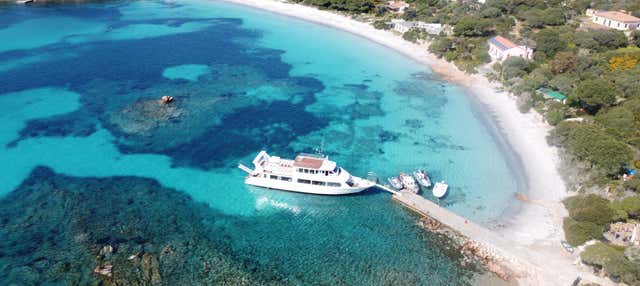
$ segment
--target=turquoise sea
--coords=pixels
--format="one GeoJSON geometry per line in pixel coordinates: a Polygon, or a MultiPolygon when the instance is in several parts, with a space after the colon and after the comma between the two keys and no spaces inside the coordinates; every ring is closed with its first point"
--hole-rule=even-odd
{"type": "Polygon", "coordinates": [[[513,198],[523,182],[510,152],[481,106],[461,87],[438,79],[428,68],[400,54],[351,34],[292,18],[217,1],[118,1],[77,5],[0,6],[0,232],[0,284],[28,285],[109,283],[182,285],[186,284],[399,285],[469,285],[482,269],[464,264],[445,239],[425,232],[417,224],[418,218],[392,201],[389,194],[374,189],[354,196],[333,197],[305,195],[244,186],[244,174],[235,167],[239,161],[249,162],[261,150],[287,158],[322,145],[327,155],[355,175],[365,176],[371,171],[382,178],[425,167],[435,180],[447,180],[451,188],[441,205],[490,227],[506,221],[519,204],[513,198]],[[112,278],[91,273],[94,267],[112,265],[112,278]],[[174,96],[176,102],[164,107],[157,103],[162,95],[174,96]]]}

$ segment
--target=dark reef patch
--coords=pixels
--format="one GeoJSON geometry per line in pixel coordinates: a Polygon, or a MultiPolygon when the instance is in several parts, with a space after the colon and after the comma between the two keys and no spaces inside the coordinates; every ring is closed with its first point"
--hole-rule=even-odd
{"type": "MultiPolygon", "coordinates": [[[[56,117],[31,121],[12,145],[27,138],[43,136],[86,136],[92,134],[98,126],[108,129],[115,137],[114,142],[122,153],[155,153],[171,156],[175,166],[186,166],[203,169],[224,166],[229,159],[268,146],[272,152],[281,150],[294,138],[325,127],[329,122],[305,111],[306,107],[315,101],[314,94],[325,89],[321,82],[311,77],[293,77],[288,74],[292,67],[280,59],[283,51],[265,48],[258,43],[260,32],[242,28],[240,19],[215,18],[201,19],[166,18],[137,21],[115,21],[111,28],[116,29],[127,25],[144,23],[149,24],[179,25],[189,22],[207,23],[212,26],[200,31],[151,38],[74,44],[70,41],[31,50],[29,52],[51,52],[63,49],[78,56],[34,63],[0,73],[0,93],[14,91],[36,86],[65,86],[81,95],[81,108],[76,112],[56,117]],[[165,68],[184,64],[202,64],[210,67],[210,73],[200,77],[197,82],[165,79],[162,74],[165,68]],[[176,97],[174,105],[154,112],[153,101],[165,95],[176,97]],[[276,88],[282,95],[270,99],[268,95],[251,93],[265,86],[276,88]]],[[[373,112],[360,110],[360,115],[373,112]]]]}
{"type": "Polygon", "coordinates": [[[69,136],[84,137],[89,136],[95,132],[98,121],[87,114],[85,110],[79,110],[79,111],[47,118],[31,120],[27,122],[27,126],[21,130],[17,139],[9,143],[8,146],[10,147],[14,146],[21,140],[34,137],[60,137],[69,136]]]}
{"type": "MultiPolygon", "coordinates": [[[[242,264],[231,260],[228,255],[223,253],[228,247],[222,239],[215,239],[210,235],[214,232],[212,223],[225,217],[215,213],[205,205],[194,201],[185,194],[162,187],[153,180],[130,177],[96,178],[76,178],[55,174],[49,169],[40,167],[34,170],[31,175],[19,188],[0,200],[0,268],[0,284],[35,285],[58,283],[70,285],[84,285],[100,283],[107,285],[208,285],[216,284],[235,285],[265,284],[264,280],[259,283],[254,275],[245,271],[242,264]],[[95,267],[110,268],[111,277],[94,273],[95,267]]],[[[286,284],[281,280],[276,284],[286,284]]]]}

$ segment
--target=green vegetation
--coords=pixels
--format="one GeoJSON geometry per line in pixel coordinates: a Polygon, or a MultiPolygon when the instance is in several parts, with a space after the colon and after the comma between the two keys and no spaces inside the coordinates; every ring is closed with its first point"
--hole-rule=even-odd
{"type": "Polygon", "coordinates": [[[602,267],[610,276],[616,280],[619,280],[630,285],[636,285],[640,277],[640,265],[631,261],[625,257],[624,248],[615,247],[600,242],[589,246],[581,254],[581,258],[585,263],[599,267],[602,267]]]}
{"type": "Polygon", "coordinates": [[[579,159],[590,163],[596,168],[603,171],[607,174],[613,176],[619,174],[625,164],[631,161],[633,154],[630,147],[621,142],[611,135],[607,133],[597,125],[572,122],[561,122],[550,133],[548,139],[551,144],[562,146],[579,159]]]}
{"type": "MultiPolygon", "coordinates": [[[[487,40],[499,34],[517,43],[534,49],[533,60],[513,58],[494,64],[487,77],[501,82],[505,89],[516,95],[519,108],[523,113],[533,109],[543,115],[545,120],[554,127],[548,137],[549,143],[560,147],[562,156],[581,170],[579,174],[567,177],[569,188],[575,191],[589,190],[590,195],[583,194],[564,200],[570,216],[563,221],[567,241],[573,245],[580,245],[591,239],[601,240],[611,222],[640,219],[640,174],[624,182],[623,175],[630,168],[640,169],[640,31],[631,32],[628,36],[620,31],[608,29],[589,29],[582,23],[586,9],[625,10],[640,18],[640,1],[577,0],[571,1],[549,0],[487,0],[484,5],[475,1],[405,0],[411,5],[402,16],[386,12],[383,0],[293,0],[326,9],[331,9],[352,13],[367,13],[376,28],[386,30],[388,21],[393,18],[442,24],[451,28],[441,35],[427,36],[415,28],[403,35],[406,40],[414,42],[423,39],[430,39],[429,51],[469,73],[476,73],[478,68],[490,62],[487,40]],[[565,101],[545,97],[537,91],[546,88],[569,96],[565,101]],[[617,197],[612,202],[604,197],[617,197]]],[[[585,262],[604,269],[611,276],[630,284],[639,284],[640,266],[625,257],[623,249],[599,243],[588,247],[581,257],[585,262]]],[[[640,248],[633,251],[640,262],[640,248]]]]}
{"type": "Polygon", "coordinates": [[[351,13],[367,13],[374,12],[376,5],[382,1],[366,0],[292,0],[292,2],[299,3],[303,3],[309,5],[316,6],[320,8],[327,9],[350,12],[351,13]]]}
{"type": "Polygon", "coordinates": [[[569,217],[564,219],[564,229],[566,238],[568,243],[575,246],[580,245],[591,239],[598,239],[602,236],[602,232],[606,227],[617,215],[616,211],[609,206],[609,201],[596,195],[592,195],[570,197],[565,200],[564,203],[569,212],[569,217]]]}

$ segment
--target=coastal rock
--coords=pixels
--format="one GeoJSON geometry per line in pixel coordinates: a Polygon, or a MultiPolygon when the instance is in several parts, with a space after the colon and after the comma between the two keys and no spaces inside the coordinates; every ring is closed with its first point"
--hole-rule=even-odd
{"type": "Polygon", "coordinates": [[[111,278],[112,276],[112,272],[113,266],[110,264],[107,264],[103,265],[99,265],[94,268],[93,272],[100,275],[111,278]]]}
{"type": "Polygon", "coordinates": [[[168,124],[173,120],[183,116],[184,110],[174,105],[161,104],[159,105],[153,100],[141,100],[135,102],[116,113],[112,114],[110,122],[119,127],[122,132],[129,134],[138,134],[142,135],[146,134],[150,134],[153,130],[168,124]]]}
{"type": "Polygon", "coordinates": [[[145,281],[153,285],[157,285],[161,283],[161,279],[158,262],[157,258],[153,254],[146,253],[142,256],[141,263],[141,268],[143,275],[145,281]]]}
{"type": "Polygon", "coordinates": [[[114,250],[112,246],[108,244],[104,246],[103,246],[100,251],[100,255],[104,255],[111,254],[113,251],[114,250]]]}
{"type": "Polygon", "coordinates": [[[172,102],[173,102],[174,98],[175,97],[164,95],[166,96],[162,96],[160,100],[161,105],[166,105],[172,102]]]}

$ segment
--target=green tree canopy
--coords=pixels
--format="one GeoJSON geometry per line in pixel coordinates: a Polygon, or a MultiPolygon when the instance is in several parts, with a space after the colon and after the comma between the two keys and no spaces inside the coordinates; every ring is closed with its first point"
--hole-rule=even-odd
{"type": "Polygon", "coordinates": [[[585,80],[579,84],[572,95],[573,99],[579,103],[591,113],[595,114],[600,108],[613,105],[616,101],[617,96],[621,96],[622,92],[616,85],[603,79],[593,79],[589,80],[585,80]]]}
{"type": "Polygon", "coordinates": [[[552,57],[558,52],[566,48],[567,44],[565,40],[561,39],[560,34],[555,30],[547,28],[542,30],[534,35],[533,38],[536,43],[536,51],[543,54],[546,57],[552,57]]]}
{"type": "Polygon", "coordinates": [[[573,220],[581,222],[590,222],[600,226],[604,226],[609,223],[614,215],[614,211],[610,208],[608,200],[599,196],[592,194],[584,195],[569,197],[563,201],[569,212],[569,215],[573,220]]]}
{"type": "Polygon", "coordinates": [[[473,16],[464,16],[458,23],[454,25],[454,35],[459,36],[466,36],[470,37],[479,36],[485,36],[491,34],[491,22],[486,19],[481,18],[473,16]]]}

